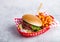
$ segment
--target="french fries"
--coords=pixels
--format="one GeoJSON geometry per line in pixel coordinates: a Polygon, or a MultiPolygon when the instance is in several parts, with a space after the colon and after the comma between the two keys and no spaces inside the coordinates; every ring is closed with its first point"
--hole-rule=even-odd
{"type": "Polygon", "coordinates": [[[43,12],[39,13],[38,17],[42,22],[42,26],[45,27],[49,26],[51,23],[52,25],[53,19],[50,15],[43,15],[46,13],[41,13],[43,12]]]}

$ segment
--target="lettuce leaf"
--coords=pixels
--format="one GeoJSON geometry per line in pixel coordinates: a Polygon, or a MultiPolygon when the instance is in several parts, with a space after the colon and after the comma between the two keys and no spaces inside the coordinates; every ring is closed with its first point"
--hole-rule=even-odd
{"type": "Polygon", "coordinates": [[[31,25],[33,26],[31,27],[33,31],[38,31],[42,29],[38,26],[31,25]]]}

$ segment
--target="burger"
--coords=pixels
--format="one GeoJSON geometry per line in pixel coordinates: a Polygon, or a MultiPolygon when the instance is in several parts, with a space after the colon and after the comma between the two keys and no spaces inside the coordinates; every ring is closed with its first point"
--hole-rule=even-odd
{"type": "Polygon", "coordinates": [[[30,14],[26,14],[22,16],[22,27],[24,30],[33,31],[31,32],[36,32],[42,29],[42,22],[37,16],[30,14]]]}

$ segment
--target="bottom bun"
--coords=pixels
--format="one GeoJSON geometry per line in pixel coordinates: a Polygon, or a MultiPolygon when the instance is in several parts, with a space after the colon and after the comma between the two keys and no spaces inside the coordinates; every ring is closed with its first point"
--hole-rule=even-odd
{"type": "Polygon", "coordinates": [[[47,27],[45,27],[45,28],[37,32],[25,33],[27,32],[21,32],[19,28],[17,28],[17,29],[19,33],[20,34],[25,37],[33,37],[44,33],[51,28],[47,27]]]}

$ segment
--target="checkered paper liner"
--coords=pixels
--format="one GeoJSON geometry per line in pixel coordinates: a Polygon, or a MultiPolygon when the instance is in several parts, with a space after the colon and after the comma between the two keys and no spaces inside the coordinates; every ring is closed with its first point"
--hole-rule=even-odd
{"type": "Polygon", "coordinates": [[[50,26],[44,28],[37,32],[32,32],[30,33],[21,31],[21,29],[17,26],[20,25],[22,22],[22,18],[15,18],[15,22],[17,27],[18,32],[23,36],[27,37],[31,37],[39,35],[44,33],[50,29],[51,27],[55,27],[57,24],[55,20],[50,26]]]}

